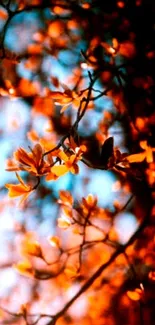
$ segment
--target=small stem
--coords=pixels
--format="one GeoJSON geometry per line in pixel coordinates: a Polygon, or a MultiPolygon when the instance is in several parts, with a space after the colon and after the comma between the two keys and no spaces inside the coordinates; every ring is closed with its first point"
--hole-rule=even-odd
{"type": "Polygon", "coordinates": [[[37,189],[38,185],[39,187],[40,182],[40,178],[41,177],[37,176],[37,182],[33,188],[33,190],[37,189]]]}

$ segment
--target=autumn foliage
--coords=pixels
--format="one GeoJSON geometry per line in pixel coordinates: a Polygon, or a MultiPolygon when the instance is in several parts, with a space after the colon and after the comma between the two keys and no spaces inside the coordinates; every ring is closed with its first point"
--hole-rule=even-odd
{"type": "Polygon", "coordinates": [[[124,1],[74,0],[1,0],[0,5],[0,86],[1,121],[2,151],[6,166],[1,168],[2,178],[0,211],[1,217],[0,230],[3,238],[0,259],[2,290],[0,294],[0,324],[33,325],[122,325],[154,325],[155,291],[155,121],[154,98],[155,84],[154,73],[155,69],[154,24],[155,6],[153,1],[139,0],[124,1]]]}

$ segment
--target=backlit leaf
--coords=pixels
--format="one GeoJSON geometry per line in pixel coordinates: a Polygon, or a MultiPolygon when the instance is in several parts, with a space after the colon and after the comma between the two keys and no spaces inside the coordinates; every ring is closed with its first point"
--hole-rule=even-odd
{"type": "Polygon", "coordinates": [[[127,156],[125,159],[126,160],[130,163],[138,163],[144,161],[144,160],[146,157],[146,153],[144,152],[140,153],[127,156]]]}
{"type": "Polygon", "coordinates": [[[51,169],[52,173],[53,173],[57,176],[59,177],[64,175],[65,174],[69,171],[67,167],[65,166],[67,165],[60,165],[58,166],[53,166],[51,169]]]}

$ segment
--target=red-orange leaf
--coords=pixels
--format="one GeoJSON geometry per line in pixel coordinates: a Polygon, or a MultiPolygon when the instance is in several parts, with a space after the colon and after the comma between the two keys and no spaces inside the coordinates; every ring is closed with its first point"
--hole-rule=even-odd
{"type": "Polygon", "coordinates": [[[29,192],[31,192],[31,190],[32,190],[30,186],[25,185],[21,184],[6,184],[5,186],[9,191],[8,195],[10,195],[8,196],[12,198],[15,197],[13,198],[20,196],[29,192]]]}
{"type": "Polygon", "coordinates": [[[146,152],[142,152],[140,153],[139,153],[127,156],[125,159],[126,160],[130,163],[138,163],[144,161],[144,160],[146,157],[146,152]]]}

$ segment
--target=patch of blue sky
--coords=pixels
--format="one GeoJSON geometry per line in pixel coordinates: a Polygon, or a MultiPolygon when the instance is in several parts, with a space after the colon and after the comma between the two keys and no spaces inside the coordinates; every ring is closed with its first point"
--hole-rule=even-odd
{"type": "Polygon", "coordinates": [[[114,223],[115,228],[118,235],[119,240],[121,244],[125,244],[130,238],[136,230],[138,228],[138,224],[137,220],[133,214],[129,212],[121,212],[123,213],[119,213],[116,217],[114,223]]]}
{"type": "Polygon", "coordinates": [[[28,79],[30,80],[32,77],[33,72],[29,69],[28,70],[25,66],[25,62],[24,60],[20,62],[17,66],[17,72],[19,76],[23,78],[28,79]]]}
{"type": "MultiPolygon", "coordinates": [[[[49,76],[49,80],[50,80],[50,76],[53,76],[58,78],[60,82],[60,83],[64,83],[65,78],[68,78],[68,69],[65,68],[67,67],[63,67],[59,61],[57,60],[59,59],[49,56],[47,56],[43,61],[42,68],[43,72],[44,72],[49,76]]],[[[51,84],[52,86],[52,83],[51,84]]]]}
{"type": "Polygon", "coordinates": [[[112,173],[109,171],[105,171],[97,170],[89,168],[82,163],[79,163],[80,169],[80,173],[76,179],[76,182],[72,192],[74,196],[77,200],[79,200],[83,197],[85,197],[90,193],[97,196],[98,198],[99,205],[105,207],[111,207],[111,205],[113,201],[116,197],[116,193],[112,192],[112,186],[114,182],[115,180],[116,182],[116,176],[112,173]],[[84,184],[82,180],[87,177],[89,181],[85,184],[84,184]]]}
{"type": "Polygon", "coordinates": [[[98,128],[98,123],[99,123],[101,118],[101,114],[92,110],[87,110],[84,116],[80,122],[79,127],[78,129],[80,134],[83,135],[88,136],[96,132],[98,128]]]}
{"type": "Polygon", "coordinates": [[[124,137],[124,132],[123,128],[119,122],[117,120],[116,123],[115,121],[111,127],[110,127],[108,131],[110,135],[114,137],[114,145],[115,147],[119,147],[120,150],[125,150],[124,137]]]}
{"type": "Polygon", "coordinates": [[[44,15],[45,19],[52,19],[50,18],[54,15],[55,17],[55,15],[52,10],[49,9],[51,8],[46,8],[43,10],[41,11],[44,11],[44,15]]]}
{"type": "MultiPolygon", "coordinates": [[[[99,107],[100,111],[104,111],[105,110],[110,112],[114,112],[115,110],[115,109],[112,98],[109,97],[105,95],[104,95],[99,98],[95,100],[95,106],[98,107],[99,107]]],[[[98,90],[103,93],[106,88],[103,89],[103,86],[99,83],[95,83],[94,89],[98,90]]],[[[99,92],[94,92],[96,91],[93,92],[93,97],[95,97],[99,95],[99,92]]]]}
{"type": "Polygon", "coordinates": [[[55,222],[57,218],[58,210],[57,205],[54,204],[50,202],[47,203],[42,206],[42,214],[44,217],[43,221],[41,223],[38,227],[38,229],[37,229],[40,235],[41,236],[45,236],[45,237],[50,235],[54,235],[55,227],[55,222]]]}
{"type": "Polygon", "coordinates": [[[63,66],[63,62],[66,66],[67,64],[67,68],[72,68],[76,65],[79,60],[79,54],[77,50],[75,48],[74,51],[70,50],[61,50],[58,56],[58,60],[60,60],[60,63],[61,61],[63,66]],[[76,50],[76,54],[75,52],[76,50]]]}
{"type": "Polygon", "coordinates": [[[59,195],[59,191],[62,190],[71,190],[71,186],[78,176],[79,175],[74,175],[69,172],[70,173],[68,173],[63,176],[62,176],[55,181],[52,181],[46,182],[46,187],[51,188],[54,192],[54,194],[58,199],[59,195]]]}
{"type": "Polygon", "coordinates": [[[99,205],[103,206],[104,207],[110,207],[114,199],[116,194],[112,192],[111,193],[112,186],[114,182],[116,179],[114,175],[109,171],[102,171],[97,170],[93,171],[93,176],[88,184],[87,189],[87,193],[92,193],[92,194],[97,196],[98,198],[99,205]]]}
{"type": "Polygon", "coordinates": [[[27,124],[29,120],[29,115],[28,106],[24,101],[19,99],[11,100],[10,100],[6,98],[6,99],[2,101],[2,109],[0,113],[0,128],[2,131],[2,136],[0,146],[1,144],[1,168],[4,172],[0,174],[0,185],[5,185],[3,184],[7,182],[14,181],[15,179],[15,173],[5,171],[6,165],[6,159],[10,157],[12,157],[13,151],[17,149],[20,146],[24,146],[25,142],[25,129],[27,124]],[[13,123],[16,122],[17,120],[17,128],[13,128],[13,123]]]}
{"type": "Polygon", "coordinates": [[[41,136],[45,135],[45,130],[48,124],[49,120],[49,118],[43,115],[39,114],[33,116],[32,125],[33,128],[39,135],[40,138],[41,136]]]}
{"type": "Polygon", "coordinates": [[[6,166],[6,160],[8,157],[10,153],[11,149],[11,143],[8,142],[8,139],[3,139],[3,141],[1,141],[1,172],[2,170],[0,177],[0,186],[5,186],[3,185],[7,182],[10,182],[15,180],[15,176],[14,176],[15,174],[11,172],[12,173],[10,173],[5,170],[6,166]]]}
{"type": "Polygon", "coordinates": [[[28,13],[26,12],[22,12],[19,14],[14,16],[10,23],[9,27],[7,31],[5,42],[6,45],[10,50],[18,52],[18,53],[23,51],[26,50],[28,45],[33,37],[33,35],[38,29],[39,28],[43,27],[43,24],[39,17],[39,13],[34,11],[28,13]]]}
{"type": "MultiPolygon", "coordinates": [[[[77,43],[77,47],[79,51],[82,51],[80,50],[85,51],[88,47],[89,46],[87,41],[85,40],[84,39],[81,34],[81,38],[77,43]]],[[[81,52],[81,57],[83,57],[82,54],[81,52]]]]}
{"type": "Polygon", "coordinates": [[[81,45],[77,45],[77,52],[76,54],[71,51],[67,51],[65,50],[60,52],[58,56],[58,58],[56,58],[52,56],[46,56],[43,61],[42,68],[43,72],[45,72],[50,78],[50,76],[54,76],[59,78],[60,83],[65,83],[65,80],[67,80],[70,73],[71,74],[72,74],[72,70],[75,63],[75,67],[78,56],[79,55],[80,55],[80,52],[82,44],[81,45]],[[63,61],[66,64],[64,65],[63,66],[63,61]],[[78,53],[78,47],[79,49],[79,54],[78,53]]]}

